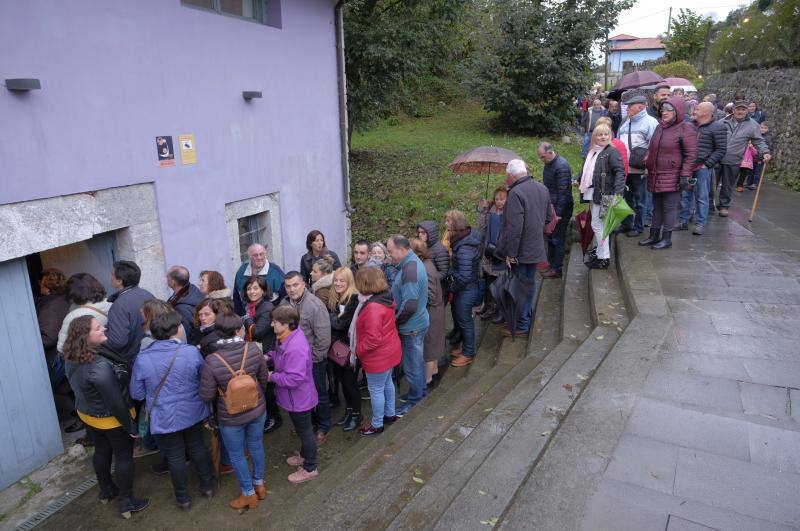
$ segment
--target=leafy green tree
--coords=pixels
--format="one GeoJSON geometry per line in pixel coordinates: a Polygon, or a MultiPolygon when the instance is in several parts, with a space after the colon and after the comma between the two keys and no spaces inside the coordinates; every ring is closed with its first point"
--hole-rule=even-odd
{"type": "Polygon", "coordinates": [[[575,97],[588,89],[591,83],[592,44],[604,42],[610,28],[614,27],[619,13],[633,4],[633,0],[622,0],[618,2],[602,2],[598,0],[567,0],[562,2],[529,0],[500,0],[490,7],[500,30],[491,50],[480,66],[477,82],[484,106],[489,110],[497,112],[502,125],[511,129],[537,134],[560,133],[575,117],[575,97]]]}
{"type": "Polygon", "coordinates": [[[702,16],[689,9],[682,8],[672,22],[669,37],[665,42],[667,60],[673,61],[694,61],[701,53],[705,45],[706,34],[711,23],[711,18],[702,16]]]}
{"type": "Polygon", "coordinates": [[[673,77],[679,77],[693,81],[698,77],[698,73],[694,66],[685,61],[679,61],[657,65],[652,68],[653,71],[664,78],[673,77]]]}
{"type": "Polygon", "coordinates": [[[353,0],[345,6],[345,45],[348,100],[348,111],[351,127],[367,127],[379,119],[401,112],[415,113],[426,98],[445,97],[449,86],[440,80],[452,75],[453,66],[464,42],[464,31],[461,22],[470,4],[470,0],[353,0]]]}

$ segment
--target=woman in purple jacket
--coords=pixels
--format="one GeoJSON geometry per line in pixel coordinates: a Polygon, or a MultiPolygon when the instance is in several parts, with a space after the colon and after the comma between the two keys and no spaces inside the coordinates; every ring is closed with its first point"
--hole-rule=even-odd
{"type": "Polygon", "coordinates": [[[319,401],[313,378],[311,350],[304,334],[299,328],[299,315],[296,309],[288,305],[282,305],[274,310],[272,316],[272,325],[277,338],[276,350],[267,354],[274,360],[274,371],[269,373],[268,381],[275,384],[277,404],[289,413],[296,432],[301,440],[301,451],[287,458],[287,464],[297,467],[297,471],[288,476],[289,481],[296,484],[305,482],[315,478],[319,475],[316,462],[317,450],[312,422],[312,414],[319,401]]]}
{"type": "Polygon", "coordinates": [[[256,508],[259,500],[263,500],[266,496],[264,481],[265,458],[263,442],[263,431],[266,415],[264,392],[267,381],[266,361],[257,343],[243,341],[244,331],[241,318],[233,313],[223,313],[217,316],[214,327],[222,336],[216,343],[217,351],[206,357],[201,374],[199,395],[202,400],[209,401],[216,399],[217,420],[221,436],[240,485],[241,495],[228,504],[235,509],[256,508]],[[229,366],[237,372],[241,367],[245,373],[257,380],[258,402],[255,408],[242,412],[228,412],[224,398],[229,382],[233,376],[229,366]],[[249,451],[253,469],[251,474],[244,450],[246,446],[249,451]]]}
{"type": "Polygon", "coordinates": [[[212,466],[208,452],[204,444],[202,423],[209,415],[208,405],[197,395],[203,358],[196,347],[181,343],[180,338],[184,335],[181,315],[174,310],[155,316],[150,323],[149,330],[155,341],[137,355],[132,372],[129,395],[136,400],[145,400],[144,410],[149,415],[150,430],[167,462],[178,507],[185,511],[191,508],[191,499],[188,492],[186,457],[187,453],[200,476],[200,492],[210,499],[213,494],[212,466]]]}

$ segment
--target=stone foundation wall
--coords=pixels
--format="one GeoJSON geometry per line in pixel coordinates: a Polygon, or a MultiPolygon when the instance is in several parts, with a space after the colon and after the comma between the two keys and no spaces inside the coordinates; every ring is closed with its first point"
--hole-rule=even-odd
{"type": "Polygon", "coordinates": [[[755,99],[766,114],[775,143],[775,157],[768,167],[767,177],[788,185],[796,189],[800,189],[800,143],[797,139],[800,134],[800,69],[774,69],[745,71],[711,76],[705,82],[704,91],[715,93],[726,102],[731,101],[735,93],[741,93],[748,99],[755,99]]]}

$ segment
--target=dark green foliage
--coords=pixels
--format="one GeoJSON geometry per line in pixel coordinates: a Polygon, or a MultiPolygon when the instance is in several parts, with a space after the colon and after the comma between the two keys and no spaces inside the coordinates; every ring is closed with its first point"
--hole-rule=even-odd
{"type": "Polygon", "coordinates": [[[698,73],[694,66],[683,60],[669,63],[657,65],[651,69],[664,78],[673,77],[679,77],[693,81],[698,77],[698,73]]]}
{"type": "Polygon", "coordinates": [[[493,46],[481,59],[476,82],[486,109],[497,112],[502,125],[514,130],[537,134],[547,134],[562,131],[575,117],[574,99],[589,88],[592,45],[605,39],[609,29],[615,25],[618,14],[633,4],[632,0],[622,0],[618,2],[601,2],[597,0],[569,0],[565,2],[542,2],[519,0],[505,0],[487,4],[482,8],[490,11],[492,23],[497,24],[499,31],[493,46]]]}
{"type": "Polygon", "coordinates": [[[679,61],[695,61],[700,55],[705,45],[706,32],[711,22],[710,17],[704,17],[690,9],[681,9],[672,21],[669,38],[665,42],[667,59],[672,62],[679,61]]]}
{"type": "Polygon", "coordinates": [[[402,112],[413,116],[430,114],[432,106],[440,101],[449,101],[454,97],[453,84],[443,81],[451,75],[455,55],[461,51],[463,29],[460,22],[470,0],[352,0],[344,7],[348,111],[351,127],[361,128],[373,125],[379,119],[402,112]]]}

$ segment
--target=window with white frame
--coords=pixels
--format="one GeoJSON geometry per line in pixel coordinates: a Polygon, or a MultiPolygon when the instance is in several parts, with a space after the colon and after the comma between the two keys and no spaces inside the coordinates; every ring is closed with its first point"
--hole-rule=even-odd
{"type": "Polygon", "coordinates": [[[182,5],[211,11],[221,14],[243,18],[277,28],[281,28],[281,17],[280,0],[180,0],[182,5]]]}

